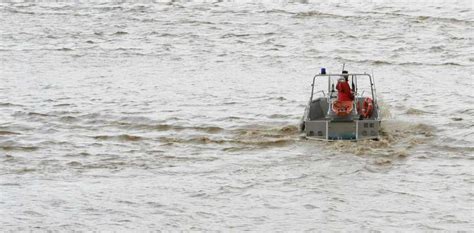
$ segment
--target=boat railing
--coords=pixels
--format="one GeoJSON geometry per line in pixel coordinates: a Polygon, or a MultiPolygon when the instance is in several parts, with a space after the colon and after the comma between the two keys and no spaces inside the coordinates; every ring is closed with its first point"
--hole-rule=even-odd
{"type": "MultiPolygon", "coordinates": [[[[377,102],[376,99],[374,81],[371,75],[366,73],[350,73],[346,74],[317,74],[313,77],[311,94],[310,99],[310,101],[312,101],[314,96],[314,90],[316,78],[321,77],[327,77],[328,79],[328,93],[332,92],[331,91],[331,85],[330,78],[335,76],[336,77],[342,77],[347,76],[351,77],[356,80],[355,86],[354,95],[357,95],[357,91],[358,87],[357,82],[357,77],[360,76],[364,76],[369,78],[371,91],[371,96],[375,103],[377,102]]],[[[318,93],[322,91],[324,95],[324,91],[321,90],[321,91],[315,92],[318,93]]],[[[331,98],[328,98],[328,102],[329,100],[331,98]]]]}

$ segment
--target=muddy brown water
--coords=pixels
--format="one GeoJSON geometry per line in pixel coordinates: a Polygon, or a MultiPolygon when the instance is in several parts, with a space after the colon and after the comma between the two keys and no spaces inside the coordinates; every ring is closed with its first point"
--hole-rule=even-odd
{"type": "Polygon", "coordinates": [[[422,1],[409,3],[339,1],[302,1],[290,3],[252,2],[247,3],[179,1],[157,3],[145,2],[63,2],[13,3],[2,1],[0,5],[0,228],[4,230],[183,230],[287,231],[318,230],[453,230],[472,231],[474,134],[473,57],[473,18],[472,3],[460,0],[456,4],[437,1],[422,1]],[[378,141],[348,142],[322,142],[303,139],[296,128],[310,94],[311,77],[323,66],[330,72],[339,72],[343,61],[350,72],[373,72],[383,109],[382,138],[378,141]]]}

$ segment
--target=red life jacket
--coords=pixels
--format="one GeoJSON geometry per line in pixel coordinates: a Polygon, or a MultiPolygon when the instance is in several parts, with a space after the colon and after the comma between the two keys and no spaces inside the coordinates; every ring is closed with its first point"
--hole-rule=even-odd
{"type": "Polygon", "coordinates": [[[350,87],[347,81],[345,82],[338,82],[336,88],[338,91],[338,100],[341,101],[351,101],[353,100],[353,96],[352,96],[350,87]]]}

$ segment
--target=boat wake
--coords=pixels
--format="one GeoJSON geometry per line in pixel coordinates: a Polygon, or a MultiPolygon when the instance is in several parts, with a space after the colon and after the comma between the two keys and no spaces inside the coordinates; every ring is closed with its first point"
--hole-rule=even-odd
{"type": "Polygon", "coordinates": [[[222,130],[220,134],[213,134],[185,136],[178,137],[170,136],[165,136],[158,138],[162,143],[167,146],[183,144],[191,144],[198,145],[207,144],[222,145],[222,150],[227,151],[235,151],[244,150],[261,149],[270,147],[285,146],[296,142],[299,138],[298,128],[294,125],[287,125],[278,127],[262,126],[251,125],[236,129],[222,130]]]}
{"type": "Polygon", "coordinates": [[[413,123],[395,120],[387,120],[382,123],[380,138],[377,140],[364,140],[355,142],[349,141],[338,141],[327,144],[328,149],[334,150],[340,152],[354,154],[360,156],[376,156],[379,158],[374,162],[381,164],[391,163],[391,160],[402,157],[403,158],[410,155],[410,150],[416,146],[425,144],[431,140],[432,140],[435,135],[435,127],[421,123],[413,123]]]}

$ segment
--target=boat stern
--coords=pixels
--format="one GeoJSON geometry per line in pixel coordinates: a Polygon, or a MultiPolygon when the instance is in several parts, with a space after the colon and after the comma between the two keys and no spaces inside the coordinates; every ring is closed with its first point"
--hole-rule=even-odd
{"type": "Polygon", "coordinates": [[[364,120],[342,121],[320,120],[314,121],[306,121],[305,124],[304,130],[306,137],[314,139],[329,140],[354,140],[371,139],[375,139],[379,137],[380,121],[378,120],[364,120]]]}

